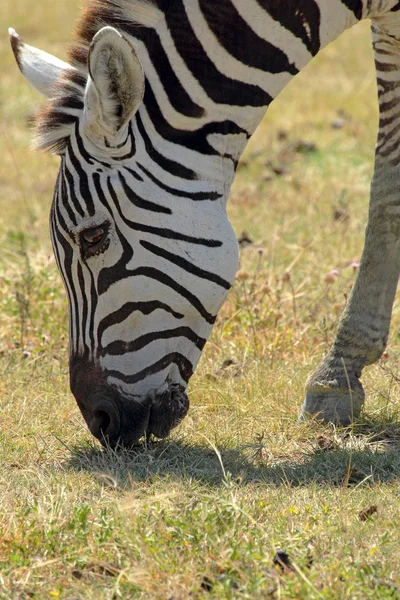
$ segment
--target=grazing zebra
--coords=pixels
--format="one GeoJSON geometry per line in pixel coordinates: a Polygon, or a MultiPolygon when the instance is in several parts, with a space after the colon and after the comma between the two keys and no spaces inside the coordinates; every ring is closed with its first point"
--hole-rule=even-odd
{"type": "Polygon", "coordinates": [[[24,43],[14,30],[10,30],[12,48],[23,75],[49,99],[37,119],[37,146],[59,155],[61,163],[50,214],[51,240],[70,303],[70,386],[92,435],[109,444],[131,445],[148,433],[163,438],[186,415],[189,405],[185,389],[234,278],[238,262],[238,245],[224,210],[240,155],[272,100],[320,49],[361,19],[371,18],[380,107],[380,122],[365,248],[358,275],[331,350],[308,382],[302,415],[319,415],[323,420],[347,424],[359,413],[365,397],[359,380],[363,367],[376,361],[385,348],[400,266],[400,205],[398,177],[400,128],[400,6],[399,0],[90,0],[81,18],[69,64],[24,43]]]}

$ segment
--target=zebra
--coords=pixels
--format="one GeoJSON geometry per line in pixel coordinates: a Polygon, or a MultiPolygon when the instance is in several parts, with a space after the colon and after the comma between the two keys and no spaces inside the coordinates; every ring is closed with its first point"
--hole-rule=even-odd
{"type": "Polygon", "coordinates": [[[104,444],[131,446],[150,434],[163,439],[185,416],[189,407],[187,387],[219,311],[234,280],[239,258],[237,241],[226,214],[226,204],[240,156],[270,104],[290,80],[327,44],[362,19],[371,19],[380,111],[380,118],[368,223],[361,266],[330,351],[308,380],[301,418],[311,416],[345,425],[359,415],[365,399],[360,377],[364,367],[378,360],[386,345],[400,266],[400,233],[398,180],[400,123],[400,2],[396,0],[87,0],[67,63],[25,43],[13,29],[9,30],[12,48],[21,72],[48,99],[37,118],[36,146],[61,157],[50,214],[50,232],[56,260],[69,300],[70,387],[91,433],[104,444]]]}

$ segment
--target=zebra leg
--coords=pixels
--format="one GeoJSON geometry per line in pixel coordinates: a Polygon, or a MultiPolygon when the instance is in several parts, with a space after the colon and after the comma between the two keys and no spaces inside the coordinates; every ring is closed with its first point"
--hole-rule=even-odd
{"type": "Polygon", "coordinates": [[[364,367],[377,361],[383,353],[387,342],[393,304],[400,271],[400,22],[396,32],[387,33],[387,24],[376,19],[372,25],[379,98],[380,120],[375,159],[375,169],[372,183],[368,225],[366,230],[365,245],[357,277],[347,306],[341,318],[335,340],[328,354],[309,379],[306,386],[306,396],[300,418],[311,415],[326,421],[346,425],[359,415],[364,402],[364,391],[359,379],[364,367]]]}

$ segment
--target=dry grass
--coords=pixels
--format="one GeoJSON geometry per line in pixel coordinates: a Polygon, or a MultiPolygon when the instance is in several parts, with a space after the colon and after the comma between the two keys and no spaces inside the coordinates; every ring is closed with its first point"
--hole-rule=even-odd
{"type": "MultiPolygon", "coordinates": [[[[331,343],[338,318],[352,284],[362,245],[377,118],[374,78],[367,26],[361,26],[331,45],[279,98],[250,144],[232,192],[230,214],[239,237],[244,230],[254,243],[243,248],[240,276],[221,314],[190,388],[191,408],[189,416],[167,442],[150,444],[136,452],[105,452],[91,439],[68,390],[66,301],[50,250],[46,220],[58,161],[28,152],[27,119],[39,100],[18,75],[5,39],[0,40],[1,78],[0,98],[2,146],[0,216],[0,454],[0,598],[9,600],[146,598],[184,600],[190,598],[312,599],[323,598],[370,599],[400,598],[399,506],[400,438],[398,359],[399,310],[396,306],[388,354],[363,377],[368,396],[366,415],[352,430],[341,431],[296,421],[306,378],[331,343]],[[290,565],[275,567],[272,560],[279,547],[289,555],[290,565]]],[[[17,3],[6,0],[4,22],[18,29],[29,41],[61,56],[79,3],[17,3]]]]}

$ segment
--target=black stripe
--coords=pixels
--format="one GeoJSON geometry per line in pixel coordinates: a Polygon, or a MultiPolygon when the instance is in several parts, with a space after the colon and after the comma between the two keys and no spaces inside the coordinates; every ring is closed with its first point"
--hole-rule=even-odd
{"type": "MultiPolygon", "coordinates": [[[[92,174],[93,181],[96,191],[98,195],[98,198],[105,208],[106,208],[110,215],[113,215],[113,212],[109,203],[106,197],[101,184],[101,179],[100,174],[96,172],[92,174]]],[[[109,177],[107,177],[107,186],[109,190],[113,188],[109,184],[109,177]]],[[[114,194],[115,198],[117,196],[114,194]]]]}
{"type": "Polygon", "coordinates": [[[137,173],[132,169],[126,166],[123,166],[123,168],[127,171],[136,179],[141,182],[143,182],[143,178],[137,173]]]}
{"type": "Polygon", "coordinates": [[[97,279],[97,292],[99,296],[107,292],[110,287],[119,280],[127,280],[131,274],[131,270],[127,269],[127,265],[130,261],[133,255],[133,251],[132,248],[121,234],[119,234],[119,238],[122,248],[122,254],[116,263],[109,267],[102,268],[97,279]]]}
{"type": "Polygon", "coordinates": [[[289,62],[287,55],[280,49],[257,35],[240,15],[230,0],[218,0],[218,2],[211,2],[207,0],[199,0],[199,5],[210,29],[230,55],[247,66],[258,69],[264,72],[277,73],[287,72],[294,76],[299,72],[294,64],[289,62]]]}
{"type": "Polygon", "coordinates": [[[90,293],[91,301],[91,306],[89,328],[89,334],[91,346],[92,353],[94,353],[95,342],[95,338],[94,331],[95,330],[94,323],[95,314],[97,306],[97,302],[98,296],[95,283],[95,279],[94,275],[92,271],[86,263],[86,266],[88,269],[91,281],[90,293]]]}
{"type": "Polygon", "coordinates": [[[163,190],[169,194],[178,198],[188,198],[191,200],[199,201],[202,200],[218,200],[218,198],[222,198],[222,195],[217,192],[186,192],[183,190],[177,190],[176,188],[172,188],[167,185],[163,183],[142,165],[139,163],[136,165],[146,174],[149,179],[155,183],[163,190]]]}
{"type": "MultiPolygon", "coordinates": [[[[87,77],[81,73],[77,70],[70,70],[63,73],[63,78],[67,83],[67,87],[70,89],[72,94],[73,90],[76,94],[76,89],[74,85],[81,87],[80,93],[84,94],[87,82],[87,77]]],[[[85,63],[86,65],[86,60],[85,63]]]]}
{"type": "MultiPolygon", "coordinates": [[[[77,144],[79,152],[82,157],[88,164],[92,165],[96,162],[107,168],[111,169],[112,165],[90,155],[85,148],[84,143],[79,131],[79,123],[77,123],[75,127],[75,137],[77,144]]],[[[136,150],[132,128],[132,125],[130,121],[127,133],[126,140],[120,145],[122,146],[127,142],[129,137],[131,139],[132,147],[131,153],[121,157],[110,157],[114,160],[124,160],[127,158],[129,158],[135,154],[136,150]]],[[[111,148],[107,143],[105,139],[105,147],[111,148]]]]}
{"type": "Polygon", "coordinates": [[[175,176],[183,179],[192,180],[198,179],[196,173],[190,169],[178,163],[167,158],[158,152],[154,147],[145,129],[139,113],[136,113],[136,121],[139,132],[142,138],[147,152],[151,159],[163,169],[175,176]]]}
{"type": "MultiPolygon", "coordinates": [[[[114,161],[123,161],[128,160],[134,156],[136,152],[136,145],[132,129],[132,123],[133,122],[129,121],[127,138],[129,136],[131,143],[131,148],[125,155],[119,156],[114,156],[112,153],[112,149],[113,147],[108,145],[106,138],[104,138],[106,147],[110,148],[110,152],[111,156],[114,161]]],[[[116,146],[117,149],[120,146],[116,146]]]]}
{"type": "Polygon", "coordinates": [[[104,372],[107,377],[113,377],[129,384],[133,384],[144,379],[149,376],[163,370],[171,364],[176,364],[183,379],[187,382],[193,374],[193,367],[191,362],[183,355],[178,352],[173,352],[165,356],[161,359],[137,373],[133,375],[126,375],[118,371],[112,370],[105,370],[104,372]]]}
{"type": "MultiPolygon", "coordinates": [[[[52,234],[51,238],[53,250],[55,255],[57,265],[68,297],[70,302],[69,294],[70,295],[69,289],[68,289],[63,267],[61,260],[58,246],[55,239],[58,235],[58,229],[56,221],[56,214],[55,205],[56,199],[54,199],[51,207],[50,216],[50,226],[52,234]]],[[[64,245],[61,243],[62,247],[64,245]]]]}
{"type": "MultiPolygon", "coordinates": [[[[123,277],[125,280],[129,277],[137,277],[141,276],[153,279],[172,289],[179,294],[189,302],[209,324],[214,324],[216,317],[207,311],[198,298],[183,286],[179,284],[172,278],[168,275],[157,269],[152,267],[147,267],[143,266],[132,270],[125,270],[123,277]]],[[[102,271],[99,276],[99,294],[106,292],[113,281],[106,280],[102,280],[102,288],[100,293],[100,280],[102,273],[102,271]]],[[[117,267],[113,268],[114,272],[117,267]]]]}
{"type": "Polygon", "coordinates": [[[244,83],[227,77],[216,68],[214,64],[208,57],[203,47],[195,34],[187,17],[184,5],[182,0],[175,0],[171,5],[165,16],[166,22],[175,44],[176,49],[192,73],[209,97],[216,103],[240,106],[249,106],[256,107],[267,106],[273,99],[270,95],[258,86],[244,83]]]}
{"type": "MultiPolygon", "coordinates": [[[[66,248],[65,244],[65,240],[59,230],[56,220],[56,210],[53,202],[50,219],[51,223],[51,230],[52,234],[51,238],[52,244],[56,259],[56,262],[61,276],[68,300],[69,308],[69,328],[71,340],[70,341],[70,353],[72,353],[73,334],[72,311],[72,306],[74,299],[71,295],[70,287],[67,284],[67,278],[64,271],[65,269],[65,264],[62,264],[59,249],[60,246],[66,248]],[[58,245],[56,242],[56,237],[58,240],[58,245]]],[[[72,263],[72,259],[69,259],[69,254],[65,251],[67,266],[72,263]]],[[[69,253],[72,251],[68,248],[69,253]]],[[[76,307],[76,301],[75,303],[75,309],[76,307]]]]}
{"type": "Polygon", "coordinates": [[[399,144],[397,139],[389,145],[387,144],[391,141],[392,137],[393,136],[385,136],[385,137],[382,144],[382,141],[379,147],[378,147],[376,151],[379,155],[384,157],[388,157],[397,149],[399,144]]]}
{"type": "Polygon", "coordinates": [[[218,275],[200,268],[190,262],[182,257],[157,246],[145,240],[140,240],[140,244],[147,250],[158,256],[163,258],[192,274],[200,278],[206,279],[228,290],[230,289],[231,285],[230,283],[222,278],[218,275]]]}
{"type": "MultiPolygon", "coordinates": [[[[385,132],[381,131],[380,133],[381,137],[383,134],[384,138],[384,143],[386,144],[390,141],[391,141],[393,137],[397,138],[400,131],[400,124],[399,122],[396,126],[392,126],[389,131],[385,132]]],[[[398,145],[398,138],[393,146],[392,144],[392,149],[394,150],[396,146],[395,147],[396,142],[398,145]]],[[[378,149],[379,151],[379,146],[378,149]]]]}
{"type": "Polygon", "coordinates": [[[302,40],[309,52],[314,56],[317,54],[320,48],[320,28],[321,18],[319,6],[316,0],[286,0],[282,1],[272,0],[257,0],[258,4],[276,21],[280,23],[284,28],[289,30],[292,34],[302,40]]]}
{"type": "Polygon", "coordinates": [[[165,228],[160,228],[134,222],[124,218],[125,223],[134,230],[152,234],[169,239],[175,240],[208,247],[220,247],[223,245],[221,241],[217,240],[202,238],[197,238],[187,235],[165,228]]]}
{"type": "Polygon", "coordinates": [[[162,310],[173,315],[177,319],[182,319],[184,315],[173,310],[171,307],[164,303],[157,300],[152,301],[138,302],[127,302],[122,307],[106,316],[100,321],[97,332],[98,345],[100,346],[102,336],[105,330],[114,325],[119,324],[126,320],[133,312],[138,311],[147,316],[157,310],[162,310]]]}
{"type": "Polygon", "coordinates": [[[376,56],[375,61],[375,66],[377,71],[382,72],[397,72],[398,70],[398,66],[396,63],[388,62],[384,62],[380,61],[376,56]]]}
{"type": "MultiPolygon", "coordinates": [[[[119,173],[119,178],[123,188],[125,194],[130,202],[138,208],[158,213],[161,213],[171,215],[173,211],[169,208],[155,203],[144,199],[137,195],[128,185],[122,173],[119,173]]],[[[110,181],[110,177],[108,177],[108,184],[111,185],[110,181]]]]}
{"type": "Polygon", "coordinates": [[[183,326],[177,328],[146,333],[132,341],[128,342],[117,340],[107,345],[101,352],[102,356],[110,355],[111,356],[116,356],[138,351],[153,342],[162,339],[169,339],[181,337],[185,337],[190,341],[201,351],[203,350],[206,340],[197,335],[191,328],[183,326]]]}
{"type": "Polygon", "coordinates": [[[52,246],[55,256],[57,266],[63,280],[63,283],[66,289],[67,294],[68,292],[66,287],[66,283],[64,277],[63,272],[61,268],[61,264],[59,252],[57,244],[55,243],[55,239],[57,230],[55,216],[55,204],[57,201],[57,195],[55,195],[51,206],[50,213],[50,219],[49,217],[51,237],[52,246]]]}
{"type": "Polygon", "coordinates": [[[144,40],[151,61],[159,77],[165,92],[173,108],[178,112],[188,117],[199,118],[203,116],[205,112],[203,108],[194,102],[190,97],[176,75],[165,52],[158,35],[155,30],[149,30],[144,40]]]}
{"type": "Polygon", "coordinates": [[[357,20],[361,20],[362,18],[363,6],[362,0],[341,0],[344,5],[350,10],[352,11],[357,19],[357,20]]]}
{"type": "Polygon", "coordinates": [[[152,181],[159,187],[168,193],[176,197],[181,197],[190,199],[196,201],[202,201],[206,200],[213,201],[218,199],[223,196],[217,192],[192,192],[181,190],[174,188],[168,186],[164,184],[142,165],[138,162],[137,165],[146,175],[152,181]]]}
{"type": "MultiPolygon", "coordinates": [[[[64,109],[68,107],[68,103],[71,99],[68,95],[66,98],[56,99],[51,102],[51,112],[45,116],[45,120],[38,122],[40,130],[45,133],[53,128],[57,128],[63,125],[72,127],[74,124],[78,123],[79,117],[70,113],[57,110],[60,108],[64,109]]],[[[52,144],[57,144],[59,140],[57,140],[52,144]]],[[[69,135],[68,137],[63,139],[69,139],[69,135]]]]}
{"type": "Polygon", "coordinates": [[[76,344],[78,343],[79,337],[79,314],[77,298],[72,276],[73,252],[70,245],[59,230],[61,226],[68,235],[68,230],[62,215],[57,205],[55,208],[55,214],[57,218],[60,227],[54,228],[55,235],[60,245],[64,251],[64,259],[62,264],[60,260],[60,265],[62,265],[61,274],[64,281],[65,288],[69,296],[70,308],[70,319],[72,315],[72,304],[74,304],[75,314],[75,326],[76,344]],[[72,293],[72,299],[70,296],[72,293]]]}
{"type": "Polygon", "coordinates": [[[82,111],[84,108],[84,104],[83,100],[84,90],[79,91],[83,96],[77,96],[77,90],[69,85],[65,85],[63,92],[67,95],[63,96],[63,102],[69,109],[80,110],[82,111]]]}
{"type": "Polygon", "coordinates": [[[391,158],[390,160],[390,164],[393,166],[398,166],[400,163],[400,157],[396,158],[391,158]]]}
{"type": "Polygon", "coordinates": [[[104,139],[104,143],[106,148],[111,149],[120,149],[127,144],[132,132],[131,127],[131,122],[129,122],[129,125],[127,129],[125,139],[120,143],[113,146],[109,143],[106,137],[104,139]]]}
{"type": "Polygon", "coordinates": [[[60,183],[59,187],[61,192],[59,195],[58,200],[63,207],[66,211],[71,222],[73,226],[77,225],[76,215],[71,208],[69,200],[69,196],[66,183],[65,170],[63,165],[60,170],[57,183],[60,183]]]}
{"type": "Polygon", "coordinates": [[[77,123],[75,127],[75,131],[74,131],[77,144],[79,152],[82,157],[88,164],[93,165],[95,160],[87,151],[84,145],[82,137],[80,134],[79,129],[79,123],[77,123]]]}
{"type": "MultiPolygon", "coordinates": [[[[107,291],[112,284],[121,279],[128,278],[130,271],[125,267],[132,258],[134,253],[132,247],[121,233],[114,220],[114,227],[122,248],[122,254],[116,263],[110,267],[104,267],[99,273],[97,281],[97,292],[99,296],[107,291]]],[[[111,209],[102,188],[99,174],[95,173],[93,175],[93,180],[98,197],[100,201],[108,210],[111,215],[112,213],[111,209]]],[[[109,178],[107,178],[107,183],[110,190],[109,178]]]]}
{"type": "Polygon", "coordinates": [[[89,186],[89,180],[87,175],[85,171],[84,171],[78,158],[75,154],[71,144],[69,144],[68,149],[68,156],[75,170],[78,177],[79,183],[79,190],[82,202],[84,202],[89,216],[93,216],[95,212],[94,205],[89,186]]]}
{"type": "MultiPolygon", "coordinates": [[[[235,134],[245,134],[248,139],[250,136],[246,130],[238,126],[235,122],[228,120],[220,122],[211,122],[196,130],[186,130],[174,128],[165,118],[159,106],[149,82],[147,80],[144,101],[149,115],[156,130],[160,136],[174,144],[178,144],[196,152],[206,155],[215,156],[220,154],[209,142],[207,138],[210,134],[217,133],[222,135],[235,134]]],[[[232,158],[229,154],[225,157],[232,158]]]]}
{"type": "MultiPolygon", "coordinates": [[[[72,174],[64,164],[63,172],[65,179],[67,195],[67,203],[69,199],[70,199],[76,212],[82,217],[84,217],[84,212],[79,202],[75,192],[74,185],[75,185],[72,174]]],[[[76,222],[75,217],[72,223],[76,222]]]]}
{"type": "Polygon", "coordinates": [[[217,155],[218,153],[208,142],[205,136],[199,134],[200,130],[190,131],[179,129],[175,129],[165,118],[159,106],[151,86],[150,82],[146,80],[144,103],[150,118],[158,134],[165,139],[172,143],[177,144],[206,155],[217,155]]]}
{"type": "Polygon", "coordinates": [[[82,306],[78,308],[80,308],[80,315],[82,338],[83,344],[86,352],[88,352],[89,348],[86,343],[86,328],[88,316],[88,304],[85,292],[85,282],[82,267],[78,261],[77,266],[77,273],[80,289],[81,295],[83,302],[82,306]]]}
{"type": "MultiPolygon", "coordinates": [[[[118,198],[110,183],[108,187],[111,197],[120,217],[128,227],[134,230],[152,234],[169,239],[173,239],[178,241],[182,241],[194,244],[201,245],[208,247],[218,247],[222,246],[222,242],[218,240],[207,239],[190,236],[165,228],[159,228],[132,221],[125,216],[122,212],[118,198]]],[[[102,192],[101,187],[98,189],[102,192]]],[[[102,197],[101,200],[103,202],[102,197]]]]}

